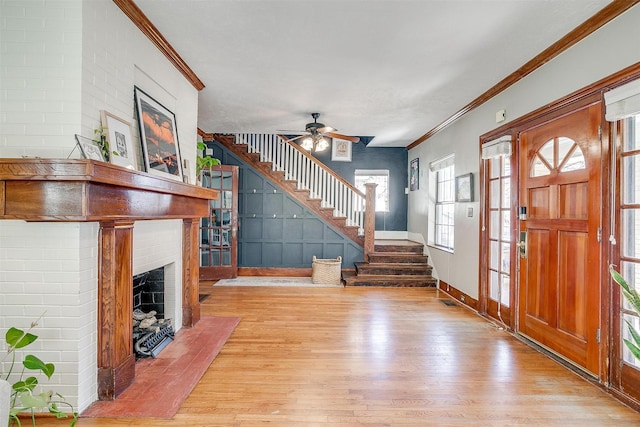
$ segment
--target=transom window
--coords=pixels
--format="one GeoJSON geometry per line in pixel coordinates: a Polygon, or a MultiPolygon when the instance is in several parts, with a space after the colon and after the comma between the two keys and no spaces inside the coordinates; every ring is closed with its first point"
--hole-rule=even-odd
{"type": "Polygon", "coordinates": [[[552,170],[559,170],[559,172],[567,172],[586,168],[584,155],[581,149],[575,141],[567,137],[558,137],[546,142],[539,150],[533,160],[533,166],[531,169],[531,177],[537,177],[550,175],[552,170]]]}

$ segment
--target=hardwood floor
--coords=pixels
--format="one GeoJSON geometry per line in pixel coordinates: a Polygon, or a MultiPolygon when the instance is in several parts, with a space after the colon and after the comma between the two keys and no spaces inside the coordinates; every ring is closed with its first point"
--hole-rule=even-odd
{"type": "MultiPolygon", "coordinates": [[[[77,426],[252,426],[266,424],[281,426],[325,426],[365,424],[371,426],[415,425],[426,426],[609,426],[640,425],[640,415],[610,397],[598,388],[464,308],[444,305],[440,299],[447,297],[430,288],[357,288],[218,287],[206,285],[200,290],[211,294],[202,304],[202,315],[239,316],[242,321],[173,420],[147,419],[80,419],[77,426]]],[[[64,422],[39,419],[39,426],[62,426],[64,422]]]]}

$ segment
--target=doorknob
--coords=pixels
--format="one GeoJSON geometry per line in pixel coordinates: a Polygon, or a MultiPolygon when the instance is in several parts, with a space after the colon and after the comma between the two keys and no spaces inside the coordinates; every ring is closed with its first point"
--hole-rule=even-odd
{"type": "Polygon", "coordinates": [[[520,237],[519,241],[515,244],[519,249],[521,259],[522,258],[526,258],[527,235],[526,231],[521,231],[520,233],[520,237]]]}

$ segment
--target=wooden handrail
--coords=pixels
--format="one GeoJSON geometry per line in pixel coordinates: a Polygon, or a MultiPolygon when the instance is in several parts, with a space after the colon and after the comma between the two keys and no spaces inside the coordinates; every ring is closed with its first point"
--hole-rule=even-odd
{"type": "Polygon", "coordinates": [[[365,194],[343,178],[319,160],[300,147],[299,145],[294,143],[283,135],[278,134],[277,136],[279,137],[289,144],[294,148],[310,159],[317,164],[321,166],[324,170],[342,183],[354,192],[358,194],[364,198],[365,194]]]}

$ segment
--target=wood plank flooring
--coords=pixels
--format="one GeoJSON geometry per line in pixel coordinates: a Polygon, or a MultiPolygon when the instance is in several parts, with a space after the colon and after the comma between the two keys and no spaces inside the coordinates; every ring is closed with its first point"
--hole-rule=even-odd
{"type": "MultiPolygon", "coordinates": [[[[77,426],[254,426],[268,424],[279,426],[347,426],[361,424],[372,426],[610,426],[640,425],[640,415],[610,397],[598,388],[469,311],[458,306],[447,306],[440,301],[445,295],[428,288],[343,288],[221,287],[203,285],[200,293],[211,293],[202,304],[202,315],[241,316],[241,322],[173,420],[147,419],[80,419],[77,426]]],[[[37,423],[41,427],[66,425],[62,420],[42,419],[37,423]]]]}

